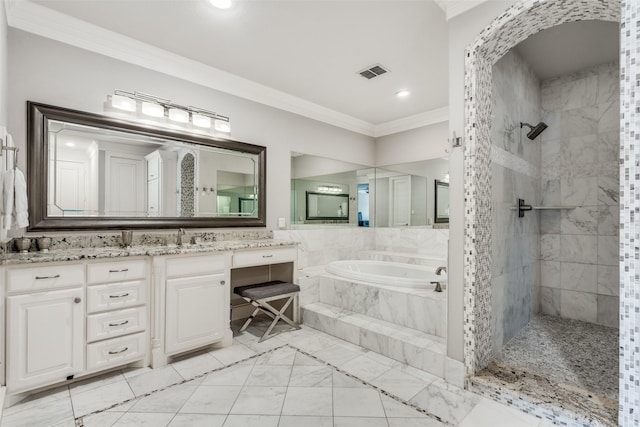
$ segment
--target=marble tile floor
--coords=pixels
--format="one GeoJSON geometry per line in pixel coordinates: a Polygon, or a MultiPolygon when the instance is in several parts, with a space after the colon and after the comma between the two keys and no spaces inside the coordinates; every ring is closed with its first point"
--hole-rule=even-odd
{"type": "Polygon", "coordinates": [[[508,395],[538,404],[557,414],[557,420],[577,421],[582,424],[607,426],[617,425],[618,401],[618,329],[580,321],[551,316],[540,316],[535,318],[515,337],[505,347],[489,366],[472,379],[473,388],[488,395],[508,395]]]}
{"type": "Polygon", "coordinates": [[[35,395],[27,400],[4,410],[1,426],[223,426],[380,426],[395,427],[459,425],[463,427],[506,426],[538,427],[547,425],[545,421],[449,385],[439,378],[305,326],[301,330],[284,333],[261,343],[256,342],[265,326],[257,324],[244,333],[236,335],[232,347],[191,355],[160,369],[125,369],[35,395]]]}

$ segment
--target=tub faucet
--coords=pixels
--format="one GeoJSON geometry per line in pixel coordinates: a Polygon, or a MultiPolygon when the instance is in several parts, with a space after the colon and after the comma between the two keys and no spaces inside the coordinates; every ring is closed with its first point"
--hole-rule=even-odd
{"type": "Polygon", "coordinates": [[[446,267],[442,266],[437,268],[435,274],[437,275],[441,275],[444,270],[445,275],[447,272],[447,271],[446,267]]]}
{"type": "Polygon", "coordinates": [[[178,231],[176,241],[176,245],[178,246],[182,246],[182,237],[185,233],[185,231],[183,228],[179,228],[178,231]]]}

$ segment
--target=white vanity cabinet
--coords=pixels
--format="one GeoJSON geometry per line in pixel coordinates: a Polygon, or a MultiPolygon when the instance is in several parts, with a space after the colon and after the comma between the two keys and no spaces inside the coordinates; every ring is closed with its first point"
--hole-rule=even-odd
{"type": "Polygon", "coordinates": [[[219,253],[158,257],[154,259],[154,293],[155,314],[154,319],[156,323],[153,356],[154,367],[166,364],[168,357],[187,351],[217,343],[230,346],[232,337],[230,326],[230,277],[231,253],[219,253]]]}
{"type": "Polygon", "coordinates": [[[146,359],[149,353],[148,325],[148,288],[149,262],[145,257],[131,260],[49,263],[9,266],[4,268],[6,299],[6,382],[8,393],[15,394],[50,385],[113,367],[146,359]]]}
{"type": "Polygon", "coordinates": [[[148,353],[147,312],[149,267],[146,258],[126,260],[93,262],[87,265],[87,298],[86,371],[91,372],[144,359],[148,353]]]}
{"type": "Polygon", "coordinates": [[[6,270],[7,308],[6,319],[7,323],[6,336],[6,379],[8,391],[12,393],[25,391],[64,380],[84,371],[84,326],[85,322],[84,287],[84,265],[70,263],[63,266],[13,267],[6,270]]]}

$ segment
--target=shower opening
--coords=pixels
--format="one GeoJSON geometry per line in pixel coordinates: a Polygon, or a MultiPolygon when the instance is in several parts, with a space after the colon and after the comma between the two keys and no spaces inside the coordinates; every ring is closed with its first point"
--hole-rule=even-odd
{"type": "MultiPolygon", "coordinates": [[[[618,22],[585,21],[568,23],[538,33],[514,48],[492,66],[491,172],[492,176],[491,321],[492,360],[470,380],[473,389],[495,397],[506,393],[518,397],[511,402],[528,411],[535,405],[552,421],[569,425],[616,425],[618,410],[619,261],[618,257],[619,209],[619,105],[618,22]],[[593,56],[597,62],[566,64],[561,74],[550,63],[564,57],[557,52],[545,50],[550,59],[543,65],[536,55],[547,31],[555,31],[555,41],[562,40],[562,34],[585,34],[575,40],[588,40],[590,31],[608,40],[607,50],[593,56]],[[524,199],[530,210],[519,218],[517,199],[524,199]]],[[[583,51],[591,46],[573,46],[574,50],[583,51]]]]}

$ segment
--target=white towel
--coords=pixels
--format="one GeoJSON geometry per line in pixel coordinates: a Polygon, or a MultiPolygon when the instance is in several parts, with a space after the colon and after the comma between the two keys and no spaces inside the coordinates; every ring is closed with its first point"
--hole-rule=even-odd
{"type": "MultiPolygon", "coordinates": [[[[14,166],[15,153],[12,151],[6,151],[7,159],[11,158],[10,167],[3,175],[2,181],[3,197],[2,228],[0,232],[0,238],[5,237],[7,232],[13,228],[23,228],[29,226],[28,215],[28,209],[26,181],[22,172],[14,166]]],[[[10,147],[14,146],[11,135],[6,134],[6,146],[10,147]]]]}
{"type": "Polygon", "coordinates": [[[29,225],[28,214],[28,210],[27,187],[25,178],[23,173],[19,168],[15,168],[14,184],[15,196],[15,207],[14,211],[15,221],[15,226],[18,228],[24,228],[29,225]]]}
{"type": "Polygon", "coordinates": [[[4,207],[2,224],[3,228],[3,232],[6,233],[12,228],[14,209],[14,179],[15,175],[13,169],[10,169],[3,173],[3,209],[4,207]]]}

